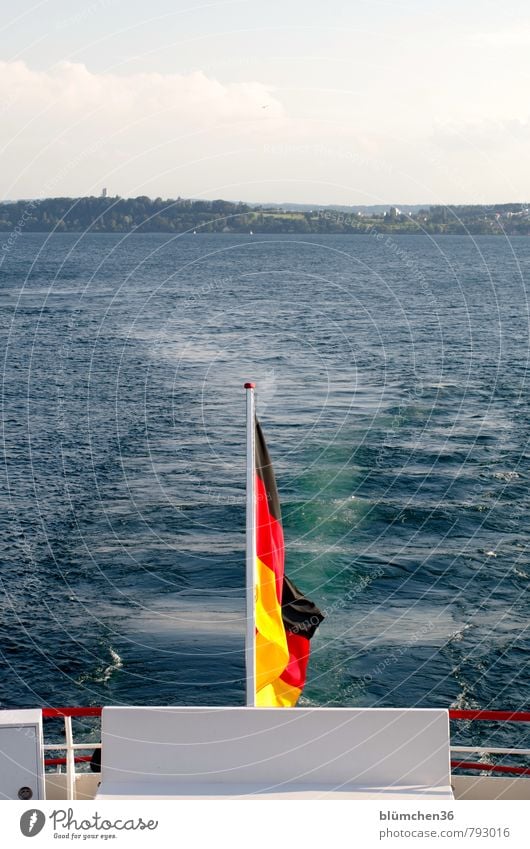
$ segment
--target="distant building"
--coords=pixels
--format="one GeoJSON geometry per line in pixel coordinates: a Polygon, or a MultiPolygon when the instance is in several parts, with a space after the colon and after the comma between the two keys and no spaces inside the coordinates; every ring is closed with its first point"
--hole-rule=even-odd
{"type": "Polygon", "coordinates": [[[107,196],[107,188],[103,188],[101,193],[101,197],[104,198],[108,197],[107,196]]]}

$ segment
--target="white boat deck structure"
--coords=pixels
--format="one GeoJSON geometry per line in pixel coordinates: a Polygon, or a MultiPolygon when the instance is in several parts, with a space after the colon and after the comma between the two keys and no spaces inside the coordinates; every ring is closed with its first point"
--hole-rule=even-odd
{"type": "MultiPolygon", "coordinates": [[[[96,798],[317,799],[448,799],[453,791],[455,799],[530,799],[530,770],[519,759],[528,755],[528,749],[449,746],[448,720],[530,723],[530,712],[475,710],[357,709],[343,708],[126,708],[48,708],[0,712],[0,799],[92,799],[96,798]],[[75,742],[71,720],[97,723],[102,714],[102,742],[86,742],[75,742]],[[64,722],[65,742],[43,742],[42,720],[59,718],[64,722]],[[90,760],[95,749],[103,749],[102,773],[76,770],[76,765],[90,760]],[[450,775],[449,753],[453,753],[452,768],[476,770],[478,775],[450,775]],[[479,761],[461,760],[464,754],[477,754],[479,761]],[[498,755],[508,756],[513,763],[498,763],[498,755]]],[[[98,733],[96,726],[91,728],[90,737],[98,733]]]]}
{"type": "Polygon", "coordinates": [[[127,708],[109,707],[102,710],[102,770],[97,799],[166,798],[262,799],[323,798],[451,799],[448,712],[443,710],[354,709],[342,708],[127,708]]]}

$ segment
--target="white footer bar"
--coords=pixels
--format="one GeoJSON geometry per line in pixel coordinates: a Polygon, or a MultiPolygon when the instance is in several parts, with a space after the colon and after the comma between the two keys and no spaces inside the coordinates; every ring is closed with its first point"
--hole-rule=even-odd
{"type": "Polygon", "coordinates": [[[328,846],[337,849],[344,847],[432,847],[511,847],[517,849],[526,845],[528,826],[528,802],[502,801],[408,802],[388,801],[338,802],[270,801],[265,817],[262,801],[136,801],[37,802],[33,805],[21,802],[0,801],[2,828],[2,844],[9,847],[28,846],[27,836],[36,836],[35,847],[81,844],[129,847],[191,846],[196,847],[229,847],[233,849],[274,849],[292,845],[307,847],[328,846]]]}

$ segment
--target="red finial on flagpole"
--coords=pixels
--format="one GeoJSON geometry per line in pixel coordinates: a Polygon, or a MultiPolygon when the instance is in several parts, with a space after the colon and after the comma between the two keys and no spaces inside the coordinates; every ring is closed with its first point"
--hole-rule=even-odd
{"type": "Polygon", "coordinates": [[[255,389],[255,383],[251,382],[247,382],[244,384],[244,388],[247,389],[255,389]]]}

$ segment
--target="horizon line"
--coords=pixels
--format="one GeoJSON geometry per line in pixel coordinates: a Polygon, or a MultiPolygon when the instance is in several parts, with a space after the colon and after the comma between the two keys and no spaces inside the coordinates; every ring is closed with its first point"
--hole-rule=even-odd
{"type": "Polygon", "coordinates": [[[176,203],[180,201],[205,202],[210,203],[220,201],[236,204],[243,204],[253,206],[263,206],[281,208],[288,206],[295,206],[311,208],[330,208],[343,207],[365,209],[377,207],[403,208],[418,207],[442,207],[446,208],[475,206],[485,208],[490,208],[507,205],[530,206],[530,200],[523,201],[515,200],[488,202],[408,202],[404,203],[394,202],[382,202],[369,204],[332,202],[328,203],[315,203],[299,201],[265,201],[233,199],[218,197],[208,198],[204,197],[182,196],[162,198],[159,194],[155,197],[148,195],[136,195],[132,196],[100,194],[82,195],[65,195],[52,196],[8,198],[0,201],[0,205],[24,202],[40,202],[52,200],[70,200],[74,201],[87,199],[104,200],[135,200],[139,198],[146,198],[151,201],[160,200],[165,203],[176,203]]]}

